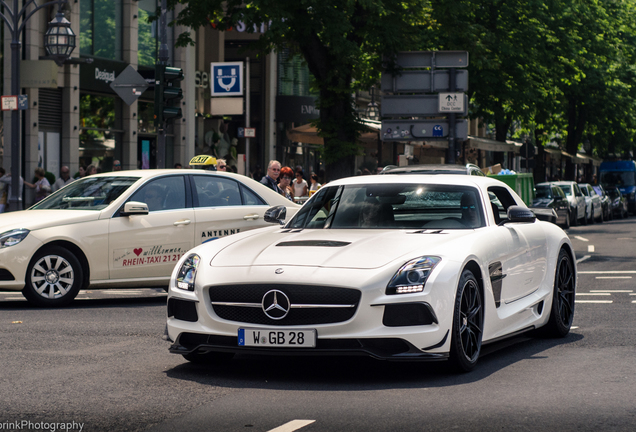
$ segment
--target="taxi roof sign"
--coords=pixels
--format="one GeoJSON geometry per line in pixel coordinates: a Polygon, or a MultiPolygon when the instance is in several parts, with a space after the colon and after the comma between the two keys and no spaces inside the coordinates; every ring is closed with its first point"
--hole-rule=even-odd
{"type": "Polygon", "coordinates": [[[203,166],[216,165],[217,161],[215,157],[206,155],[200,155],[194,157],[190,160],[189,165],[194,166],[203,166]]]}

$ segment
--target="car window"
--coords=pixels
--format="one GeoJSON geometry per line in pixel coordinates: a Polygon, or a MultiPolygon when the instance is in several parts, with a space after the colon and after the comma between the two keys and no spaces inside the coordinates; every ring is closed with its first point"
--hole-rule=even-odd
{"type": "Polygon", "coordinates": [[[183,176],[170,176],[151,180],[145,184],[137,191],[132,195],[129,201],[136,201],[146,203],[150,212],[179,209],[185,208],[185,184],[183,176]]]}
{"type": "Polygon", "coordinates": [[[572,189],[570,185],[566,184],[558,186],[562,189],[566,196],[572,196],[572,189]]]}
{"type": "Polygon", "coordinates": [[[200,207],[238,206],[242,205],[242,200],[238,182],[231,179],[223,178],[220,176],[205,176],[199,175],[193,177],[195,185],[195,189],[200,207]]]}
{"type": "Polygon", "coordinates": [[[596,193],[600,196],[602,196],[604,195],[602,190],[600,186],[592,186],[592,187],[596,193]]]}
{"type": "Polygon", "coordinates": [[[114,176],[110,177],[86,177],[73,182],[66,187],[54,193],[31,208],[33,209],[68,209],[91,210],[102,210],[115,200],[140,178],[138,177],[129,177],[114,176]]]}
{"type": "Polygon", "coordinates": [[[256,205],[267,205],[267,203],[255,193],[247,187],[241,184],[241,189],[243,204],[251,206],[256,205]]]}
{"type": "Polygon", "coordinates": [[[552,194],[551,189],[549,186],[537,186],[536,189],[536,198],[552,198],[552,194]]]}
{"type": "Polygon", "coordinates": [[[583,187],[581,188],[580,189],[581,193],[586,196],[589,196],[589,190],[588,192],[587,188],[583,187]]]}
{"type": "Polygon", "coordinates": [[[476,188],[464,186],[418,184],[370,184],[368,185],[351,185],[336,187],[323,187],[315,195],[295,216],[290,222],[288,226],[292,228],[323,229],[472,229],[484,226],[484,214],[479,193],[476,188]]]}
{"type": "Polygon", "coordinates": [[[566,197],[565,196],[565,195],[561,189],[560,187],[556,186],[552,188],[553,197],[554,196],[566,197]]]}
{"type": "Polygon", "coordinates": [[[507,189],[503,187],[496,186],[492,186],[488,188],[489,197],[492,209],[494,214],[495,220],[497,224],[502,220],[507,218],[507,211],[509,207],[513,205],[517,205],[515,200],[507,189]]]}

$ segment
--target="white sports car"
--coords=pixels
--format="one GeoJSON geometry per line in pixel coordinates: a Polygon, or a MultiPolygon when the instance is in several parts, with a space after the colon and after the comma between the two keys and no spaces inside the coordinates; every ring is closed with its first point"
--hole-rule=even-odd
{"type": "Polygon", "coordinates": [[[260,183],[242,175],[198,170],[174,170],[125,171],[89,176],[71,183],[25,211],[0,214],[0,289],[20,290],[29,301],[40,306],[61,306],[73,300],[81,289],[119,287],[166,287],[175,264],[189,249],[208,241],[252,229],[271,225],[262,220],[266,210],[273,205],[281,205],[294,214],[300,207],[260,183]]]}
{"type": "MultiPolygon", "coordinates": [[[[238,353],[281,354],[364,354],[380,359],[403,360],[451,360],[459,370],[468,371],[476,365],[482,345],[538,328],[551,337],[565,337],[573,321],[576,280],[575,256],[569,238],[559,226],[538,220],[511,188],[496,179],[473,176],[386,175],[346,178],[325,185],[285,224],[242,233],[201,245],[183,256],[172,273],[167,308],[167,329],[172,351],[191,361],[222,360],[238,353]]],[[[265,218],[280,222],[285,216],[284,208],[271,208],[265,218]]]]}

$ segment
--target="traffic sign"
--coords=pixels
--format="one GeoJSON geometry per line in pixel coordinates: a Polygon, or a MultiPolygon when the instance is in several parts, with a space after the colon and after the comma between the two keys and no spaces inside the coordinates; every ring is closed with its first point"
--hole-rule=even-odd
{"type": "Polygon", "coordinates": [[[110,86],[113,90],[127,105],[132,105],[142,94],[149,86],[148,81],[135,70],[133,66],[129,65],[116,77],[116,79],[110,83],[110,86]]]}
{"type": "MultiPolygon", "coordinates": [[[[382,126],[381,133],[383,141],[412,141],[435,138],[448,138],[450,129],[448,120],[444,119],[438,120],[386,120],[382,121],[382,126]]],[[[456,134],[455,139],[466,140],[468,135],[468,123],[466,119],[456,120],[456,134]]]]}
{"type": "Polygon", "coordinates": [[[1,101],[2,111],[17,110],[18,108],[18,100],[17,96],[13,95],[9,95],[11,96],[1,96],[1,101]]]}
{"type": "Polygon", "coordinates": [[[211,96],[239,96],[243,95],[243,62],[213,62],[211,65],[211,74],[210,78],[211,82],[211,96]]]}
{"type": "Polygon", "coordinates": [[[27,110],[28,108],[28,95],[19,95],[18,98],[18,109],[21,110],[27,110]]]}
{"type": "Polygon", "coordinates": [[[462,97],[461,102],[462,111],[452,110],[454,111],[447,110],[441,111],[438,95],[409,95],[387,96],[382,97],[381,114],[384,118],[389,116],[402,117],[435,116],[441,113],[447,113],[451,112],[461,115],[466,115],[467,113],[465,109],[467,106],[465,94],[461,93],[462,97]]]}
{"type": "Polygon", "coordinates": [[[466,97],[464,93],[439,93],[439,113],[454,113],[464,115],[465,111],[465,106],[464,102],[466,97]]]}
{"type": "MultiPolygon", "coordinates": [[[[398,75],[394,76],[387,73],[382,74],[381,81],[381,91],[386,92],[397,93],[402,92],[406,93],[413,92],[425,92],[427,93],[445,91],[450,91],[450,70],[418,71],[404,70],[398,75]]],[[[456,91],[468,91],[468,70],[456,70],[456,91]]]]}

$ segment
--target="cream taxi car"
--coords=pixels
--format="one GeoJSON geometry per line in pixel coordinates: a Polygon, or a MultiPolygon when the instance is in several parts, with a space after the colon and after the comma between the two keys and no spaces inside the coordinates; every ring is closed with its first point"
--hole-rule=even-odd
{"type": "Polygon", "coordinates": [[[268,225],[263,218],[266,210],[272,206],[281,205],[286,207],[288,216],[293,216],[300,207],[260,183],[242,175],[223,172],[171,169],[127,171],[100,174],[83,178],[68,185],[27,210],[0,214],[0,289],[21,291],[28,300],[37,306],[58,306],[67,304],[75,298],[80,289],[118,287],[164,287],[168,285],[171,272],[183,254],[197,245],[234,234],[268,225]]]}

